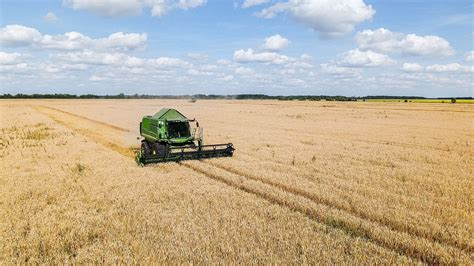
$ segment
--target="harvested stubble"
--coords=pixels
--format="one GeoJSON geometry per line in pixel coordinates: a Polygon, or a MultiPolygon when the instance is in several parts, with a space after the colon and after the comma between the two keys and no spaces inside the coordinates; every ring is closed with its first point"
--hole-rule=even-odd
{"type": "Polygon", "coordinates": [[[202,101],[192,104],[182,101],[151,101],[4,101],[0,106],[2,115],[0,147],[2,156],[1,197],[1,235],[0,258],[6,262],[156,262],[325,263],[391,263],[472,264],[474,247],[472,148],[474,106],[465,105],[374,103],[338,103],[251,101],[202,101]],[[129,146],[136,143],[137,123],[142,115],[153,113],[163,106],[176,107],[188,115],[197,117],[206,128],[205,140],[209,142],[234,142],[238,150],[233,158],[175,163],[139,168],[131,161],[129,146]]]}

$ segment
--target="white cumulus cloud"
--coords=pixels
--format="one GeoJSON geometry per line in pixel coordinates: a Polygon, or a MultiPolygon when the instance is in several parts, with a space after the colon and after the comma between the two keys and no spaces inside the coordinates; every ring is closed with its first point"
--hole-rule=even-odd
{"type": "Polygon", "coordinates": [[[419,36],[415,34],[408,34],[393,32],[387,29],[380,28],[375,30],[367,30],[357,33],[355,39],[360,49],[365,50],[369,49],[380,52],[401,53],[413,55],[430,56],[449,56],[455,54],[453,49],[448,41],[438,36],[429,35],[427,36],[419,36]]]}
{"type": "Polygon", "coordinates": [[[121,53],[108,53],[96,52],[87,50],[80,52],[74,52],[62,54],[57,55],[56,58],[65,62],[75,64],[105,65],[121,66],[134,67],[139,67],[144,65],[144,60],[136,57],[131,56],[121,53]]]}
{"type": "Polygon", "coordinates": [[[144,8],[150,8],[152,16],[162,16],[172,9],[179,9],[186,10],[198,7],[206,4],[207,0],[125,0],[104,0],[100,1],[94,0],[64,0],[65,5],[70,7],[75,10],[83,10],[88,11],[100,16],[109,17],[115,17],[132,16],[140,14],[144,8]]]}
{"type": "Polygon", "coordinates": [[[97,81],[102,81],[106,79],[104,77],[96,76],[98,75],[93,75],[89,77],[89,80],[92,81],[96,82],[97,81]]]}
{"type": "Polygon", "coordinates": [[[469,62],[473,62],[474,60],[474,50],[470,51],[470,52],[466,54],[466,56],[465,60],[469,62]]]}
{"type": "Polygon", "coordinates": [[[426,71],[431,72],[435,72],[439,73],[448,72],[469,73],[474,73],[474,67],[470,66],[465,66],[458,63],[451,63],[449,64],[437,64],[431,65],[426,67],[426,71]]]}
{"type": "Polygon", "coordinates": [[[322,73],[328,74],[333,76],[337,78],[353,78],[359,76],[360,72],[360,69],[356,69],[347,67],[343,67],[335,65],[334,63],[329,63],[331,64],[320,64],[321,69],[322,73]]]}
{"type": "Polygon", "coordinates": [[[129,49],[131,50],[140,48],[146,45],[147,39],[147,33],[128,33],[118,32],[112,34],[106,38],[96,40],[98,47],[102,46],[106,48],[118,48],[129,49]]]}
{"type": "Polygon", "coordinates": [[[255,71],[253,69],[245,67],[239,67],[234,70],[236,74],[242,75],[245,76],[251,75],[255,73],[255,71]]]}
{"type": "Polygon", "coordinates": [[[109,49],[122,50],[124,51],[138,49],[146,46],[147,39],[147,33],[126,33],[120,32],[114,33],[105,38],[94,39],[77,32],[68,32],[62,35],[43,35],[36,29],[20,25],[8,25],[0,29],[0,44],[7,46],[33,46],[37,48],[64,50],[80,50],[85,49],[102,50],[109,49]]]}
{"type": "Polygon", "coordinates": [[[289,40],[285,38],[278,34],[277,34],[270,37],[266,38],[264,43],[262,46],[262,48],[266,50],[277,51],[282,49],[288,46],[290,42],[289,40]]]}
{"type": "Polygon", "coordinates": [[[110,49],[125,50],[132,50],[141,48],[146,45],[147,38],[147,34],[143,33],[142,34],[136,33],[124,33],[120,32],[114,33],[105,38],[94,39],[77,32],[69,32],[62,35],[57,35],[53,36],[49,35],[44,35],[42,39],[34,44],[36,46],[49,49],[68,50],[93,49],[96,50],[110,49]]]}
{"type": "Polygon", "coordinates": [[[162,57],[154,59],[149,59],[148,62],[150,64],[154,67],[159,68],[186,68],[191,66],[191,64],[185,61],[178,58],[162,57]]]}
{"type": "Polygon", "coordinates": [[[190,58],[196,61],[200,62],[204,62],[208,60],[209,56],[208,54],[200,53],[187,53],[186,55],[190,58]]]}
{"type": "Polygon", "coordinates": [[[243,50],[243,49],[235,51],[233,57],[234,61],[244,63],[254,62],[261,63],[267,63],[282,64],[287,62],[291,59],[287,56],[283,55],[273,52],[256,52],[252,49],[250,48],[246,50],[243,50]]]}
{"type": "Polygon", "coordinates": [[[86,10],[101,16],[111,17],[115,17],[131,15],[136,15],[140,14],[143,7],[143,2],[139,0],[129,0],[125,1],[121,0],[105,0],[101,1],[91,0],[64,0],[65,4],[75,10],[86,10]]]}
{"type": "Polygon", "coordinates": [[[25,63],[18,63],[20,64],[1,65],[0,63],[0,73],[12,73],[16,74],[25,73],[31,73],[32,69],[33,70],[31,66],[29,64],[25,63]]]}
{"type": "Polygon", "coordinates": [[[218,79],[222,81],[228,81],[226,82],[234,80],[234,76],[232,75],[227,75],[221,78],[218,79]]]}
{"type": "Polygon", "coordinates": [[[207,2],[207,0],[179,0],[178,4],[177,2],[177,7],[185,10],[195,8],[206,4],[207,2]]]}
{"type": "Polygon", "coordinates": [[[85,64],[56,64],[58,63],[52,64],[45,63],[41,63],[37,66],[49,73],[58,73],[70,70],[76,71],[80,71],[87,70],[88,66],[85,64]]]}
{"type": "Polygon", "coordinates": [[[45,21],[50,22],[54,22],[59,20],[57,16],[52,12],[48,12],[43,18],[45,21]]]}
{"type": "Polygon", "coordinates": [[[0,50],[0,65],[15,65],[23,62],[22,58],[25,57],[21,54],[17,53],[11,53],[1,52],[0,50]]]}
{"type": "MultiPolygon", "coordinates": [[[[285,66],[289,68],[302,69],[308,69],[313,68],[313,65],[307,62],[303,61],[296,60],[292,60],[292,62],[287,63],[285,66]]],[[[301,60],[301,57],[300,58],[301,60]]]]}
{"type": "Polygon", "coordinates": [[[266,3],[267,3],[271,0],[246,0],[242,3],[241,7],[243,8],[247,8],[259,5],[266,3]]]}
{"type": "Polygon", "coordinates": [[[352,31],[356,25],[364,21],[371,19],[375,12],[371,5],[366,5],[363,0],[321,0],[317,1],[311,0],[290,0],[286,2],[279,2],[271,6],[260,11],[255,15],[265,18],[272,18],[282,12],[288,12],[295,20],[304,24],[326,36],[337,36],[345,34],[352,31]]]}
{"type": "Polygon", "coordinates": [[[33,45],[48,49],[69,50],[83,49],[93,42],[92,39],[80,33],[76,32],[69,32],[62,35],[57,35],[53,36],[51,35],[44,35],[39,41],[32,43],[33,45]]]}
{"type": "Polygon", "coordinates": [[[4,46],[26,46],[41,40],[42,36],[40,32],[36,29],[20,25],[8,25],[0,29],[0,43],[4,46]]]}
{"type": "Polygon", "coordinates": [[[402,70],[405,72],[419,72],[423,71],[423,67],[420,64],[416,63],[404,63],[402,67],[402,70]]]}
{"type": "Polygon", "coordinates": [[[365,51],[362,51],[358,49],[354,49],[349,51],[342,54],[337,62],[338,65],[348,67],[374,67],[379,66],[390,65],[396,62],[386,55],[374,52],[369,50],[365,51]]]}

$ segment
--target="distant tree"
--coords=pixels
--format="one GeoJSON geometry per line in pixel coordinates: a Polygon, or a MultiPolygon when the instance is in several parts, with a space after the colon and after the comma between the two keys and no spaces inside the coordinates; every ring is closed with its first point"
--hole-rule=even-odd
{"type": "Polygon", "coordinates": [[[452,98],[451,101],[451,103],[456,103],[456,99],[454,98],[452,98]]]}

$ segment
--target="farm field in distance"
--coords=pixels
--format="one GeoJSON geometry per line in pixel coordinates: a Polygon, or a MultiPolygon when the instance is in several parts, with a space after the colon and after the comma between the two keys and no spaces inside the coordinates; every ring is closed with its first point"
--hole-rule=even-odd
{"type": "MultiPolygon", "coordinates": [[[[406,102],[421,103],[451,103],[451,99],[445,98],[447,99],[406,99],[406,102]]],[[[368,99],[365,101],[372,102],[405,102],[405,99],[368,99]]],[[[456,99],[456,103],[470,104],[474,104],[474,100],[472,99],[456,99]]]]}
{"type": "Polygon", "coordinates": [[[0,264],[21,263],[183,263],[364,264],[474,264],[474,141],[474,105],[461,103],[345,102],[202,100],[192,103],[182,100],[1,100],[0,105],[0,264]],[[138,147],[138,125],[142,116],[152,115],[163,107],[175,108],[191,119],[195,117],[204,129],[204,143],[234,143],[236,150],[233,157],[138,167],[133,158],[133,149],[138,147]]]}

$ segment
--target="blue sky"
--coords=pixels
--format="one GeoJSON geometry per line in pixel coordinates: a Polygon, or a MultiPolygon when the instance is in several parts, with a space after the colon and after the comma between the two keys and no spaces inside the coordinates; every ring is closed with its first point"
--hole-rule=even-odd
{"type": "Polygon", "coordinates": [[[473,96],[474,75],[473,30],[473,5],[471,1],[429,1],[407,0],[394,1],[340,0],[243,0],[236,1],[198,0],[110,0],[20,1],[6,0],[1,2],[0,33],[0,93],[35,93],[114,94],[122,92],[128,94],[211,94],[267,93],[272,95],[313,94],[358,96],[365,95],[415,95],[432,97],[473,96]]]}

